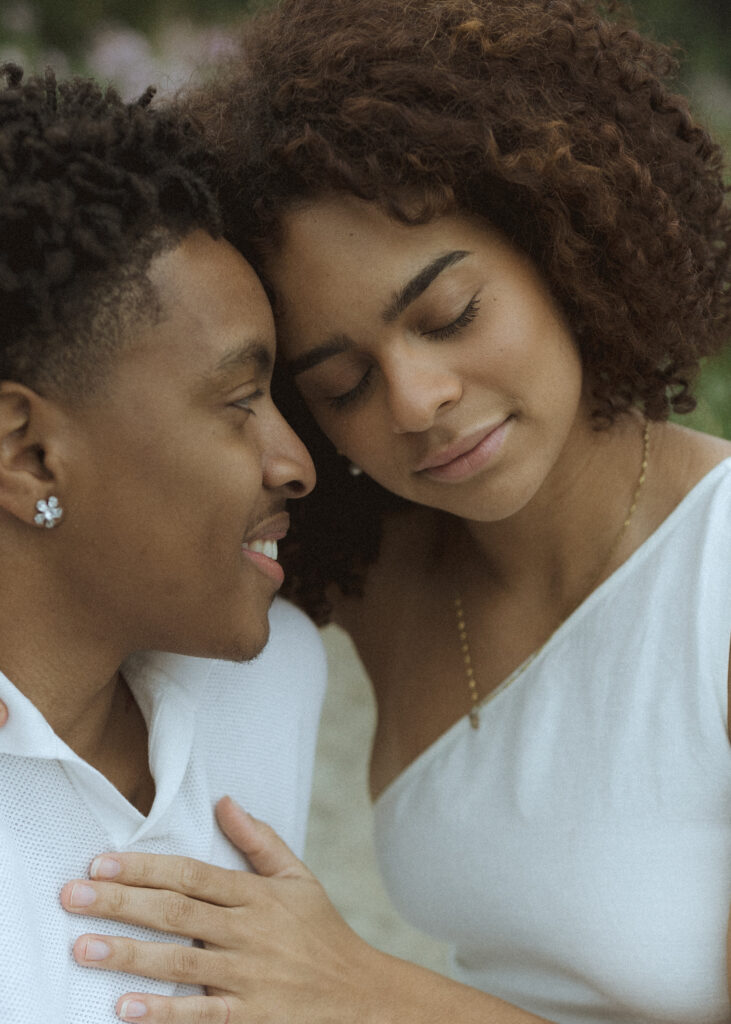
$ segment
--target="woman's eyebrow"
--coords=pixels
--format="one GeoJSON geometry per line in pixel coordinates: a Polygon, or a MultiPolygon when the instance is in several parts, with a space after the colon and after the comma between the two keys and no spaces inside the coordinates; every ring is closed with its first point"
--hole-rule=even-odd
{"type": "Polygon", "coordinates": [[[382,313],[382,319],[387,323],[393,322],[401,313],[425,291],[438,275],[470,254],[467,250],[454,250],[437,257],[414,275],[393,297],[391,301],[382,313]]]}
{"type": "Polygon", "coordinates": [[[353,348],[355,343],[345,335],[333,335],[321,344],[311,349],[299,357],[289,360],[285,360],[285,364],[288,371],[292,376],[296,376],[318,365],[327,359],[340,354],[353,348]]]}

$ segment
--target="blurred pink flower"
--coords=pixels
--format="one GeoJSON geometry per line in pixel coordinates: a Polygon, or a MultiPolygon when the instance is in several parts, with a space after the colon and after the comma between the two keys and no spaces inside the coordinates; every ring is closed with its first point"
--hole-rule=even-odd
{"type": "Polygon", "coordinates": [[[235,49],[235,36],[220,27],[201,27],[188,20],[181,19],[165,23],[157,35],[149,39],[140,33],[126,27],[109,25],[96,32],[85,60],[90,73],[99,79],[113,82],[125,98],[132,99],[141,93],[150,84],[156,85],[161,93],[171,93],[186,85],[222,57],[235,49]]]}
{"type": "Polygon", "coordinates": [[[90,48],[84,58],[90,74],[103,81],[112,81],[119,89],[122,94],[131,99],[142,92],[155,76],[155,62],[151,46],[144,35],[127,27],[108,25],[98,30],[93,36],[90,48]]]}

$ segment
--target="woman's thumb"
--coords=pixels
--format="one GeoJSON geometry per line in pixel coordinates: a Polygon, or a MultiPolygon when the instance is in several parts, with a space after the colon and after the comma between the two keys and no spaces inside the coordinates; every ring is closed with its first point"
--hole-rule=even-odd
{"type": "Polygon", "coordinates": [[[259,874],[266,877],[305,877],[310,875],[309,871],[274,830],[267,824],[252,817],[229,797],[225,795],[216,806],[216,815],[219,825],[230,840],[245,854],[253,869],[259,874]]]}

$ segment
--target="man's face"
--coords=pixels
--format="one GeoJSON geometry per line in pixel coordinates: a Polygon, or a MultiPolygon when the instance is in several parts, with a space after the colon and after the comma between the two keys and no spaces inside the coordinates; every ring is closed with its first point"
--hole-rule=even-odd
{"type": "Polygon", "coordinates": [[[154,325],[141,327],[116,360],[109,385],[73,411],[72,477],[66,482],[63,566],[68,602],[100,640],[112,638],[126,650],[149,648],[233,659],[251,658],[263,647],[268,635],[267,611],[284,575],[265,541],[277,541],[286,531],[285,499],[306,494],[314,485],[314,470],[308,453],[273,405],[269,390],[275,343],[272,315],[264,291],[249,264],[227,243],[198,230],[153,261],[148,275],[157,292],[162,313],[154,325]]]}

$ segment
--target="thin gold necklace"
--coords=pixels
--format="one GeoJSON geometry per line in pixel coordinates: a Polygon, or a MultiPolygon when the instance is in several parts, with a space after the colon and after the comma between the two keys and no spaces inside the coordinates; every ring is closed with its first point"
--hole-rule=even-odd
{"type": "MultiPolygon", "coordinates": [[[[549,642],[557,630],[569,616],[593,590],[613,558],[634,516],[645,480],[648,463],[650,424],[646,419],[643,434],[643,453],[640,473],[627,514],[588,592],[548,637],[507,680],[505,686],[509,685],[524,673],[549,642]]],[[[466,675],[467,684],[472,704],[469,714],[470,725],[476,730],[479,726],[479,705],[481,700],[474,673],[461,595],[457,593],[454,603],[457,627],[466,675]]]]}

